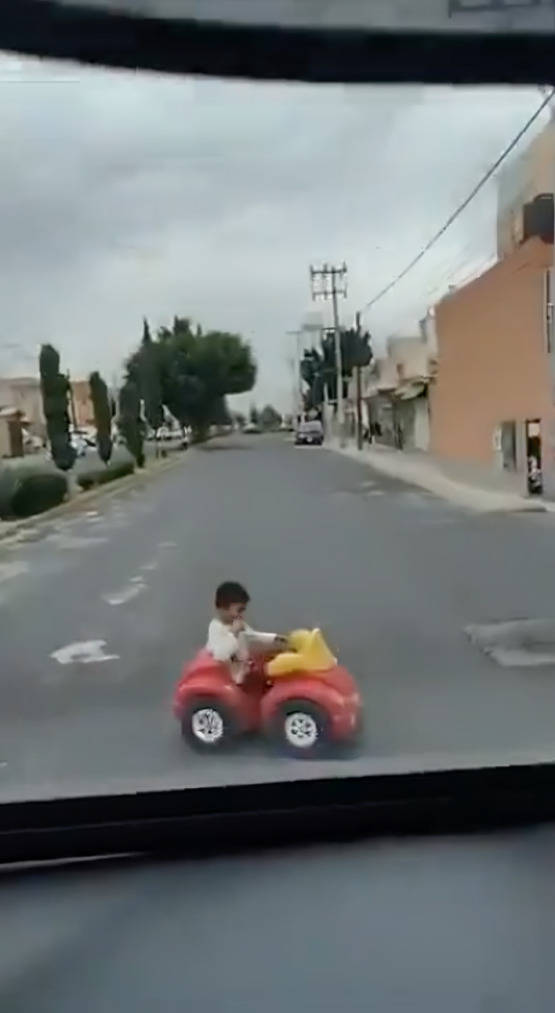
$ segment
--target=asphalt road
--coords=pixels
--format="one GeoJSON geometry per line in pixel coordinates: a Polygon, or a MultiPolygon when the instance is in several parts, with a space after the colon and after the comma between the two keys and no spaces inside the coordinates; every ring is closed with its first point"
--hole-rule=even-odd
{"type": "Polygon", "coordinates": [[[145,487],[99,504],[93,512],[30,528],[25,541],[0,548],[0,798],[167,783],[191,785],[277,777],[317,776],[328,767],[271,758],[260,743],[227,758],[199,758],[183,746],[168,704],[182,663],[203,641],[216,585],[224,578],[245,581],[252,595],[251,621],[261,628],[283,630],[300,625],[322,625],[334,650],[359,679],[365,701],[367,729],[359,757],[332,765],[334,770],[417,762],[415,756],[443,763],[446,757],[550,751],[555,744],[555,668],[501,668],[472,646],[463,632],[467,624],[524,617],[555,617],[555,521],[552,516],[476,516],[371,471],[365,465],[323,449],[296,449],[283,437],[234,437],[183,456],[183,462],[145,487]],[[103,640],[107,661],[61,664],[54,654],[70,644],[103,640]]]}

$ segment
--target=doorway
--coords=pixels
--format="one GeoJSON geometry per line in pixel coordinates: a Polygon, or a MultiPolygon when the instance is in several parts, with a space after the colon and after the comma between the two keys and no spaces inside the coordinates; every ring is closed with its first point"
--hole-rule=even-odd
{"type": "Polygon", "coordinates": [[[542,443],[541,436],[541,424],[539,419],[526,420],[525,427],[525,436],[527,471],[527,490],[529,495],[541,495],[543,491],[542,443]]]}

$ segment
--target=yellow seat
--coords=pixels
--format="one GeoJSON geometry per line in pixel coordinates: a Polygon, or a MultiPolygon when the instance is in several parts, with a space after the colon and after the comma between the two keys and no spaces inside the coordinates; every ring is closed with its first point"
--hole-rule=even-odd
{"type": "Polygon", "coordinates": [[[336,665],[336,660],[325,642],[320,629],[310,630],[297,630],[290,634],[288,639],[293,650],[284,652],[268,662],[267,669],[268,675],[273,678],[290,674],[296,672],[312,673],[328,669],[336,665]]]}

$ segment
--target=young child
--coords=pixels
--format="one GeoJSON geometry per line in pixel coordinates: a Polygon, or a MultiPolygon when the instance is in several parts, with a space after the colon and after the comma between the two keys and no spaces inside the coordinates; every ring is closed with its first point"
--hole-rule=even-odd
{"type": "Polygon", "coordinates": [[[215,605],[216,615],[209,624],[206,648],[216,660],[229,663],[234,681],[239,684],[243,682],[247,670],[249,655],[249,644],[256,644],[274,646],[278,648],[285,647],[287,643],[286,639],[273,633],[265,633],[253,630],[246,622],[244,617],[250,600],[249,594],[241,584],[231,581],[226,581],[217,588],[215,596],[215,605]]]}

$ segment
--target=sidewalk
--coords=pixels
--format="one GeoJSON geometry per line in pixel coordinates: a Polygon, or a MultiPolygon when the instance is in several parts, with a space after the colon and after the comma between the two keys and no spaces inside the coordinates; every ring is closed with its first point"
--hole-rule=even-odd
{"type": "Polygon", "coordinates": [[[555,504],[540,498],[530,498],[518,491],[515,482],[510,476],[480,473],[480,469],[462,468],[457,475],[457,467],[440,461],[423,452],[409,451],[399,451],[379,445],[366,446],[361,452],[351,440],[342,448],[336,439],[326,443],[327,448],[366,463],[373,468],[389,476],[427,490],[444,499],[478,513],[500,512],[505,513],[538,512],[555,512],[555,504]]]}

